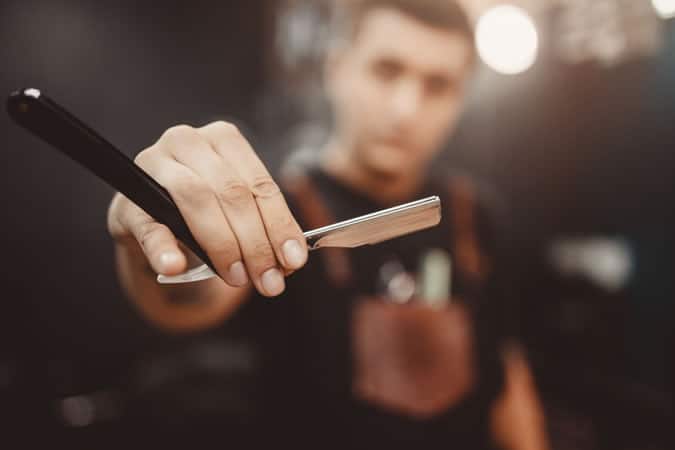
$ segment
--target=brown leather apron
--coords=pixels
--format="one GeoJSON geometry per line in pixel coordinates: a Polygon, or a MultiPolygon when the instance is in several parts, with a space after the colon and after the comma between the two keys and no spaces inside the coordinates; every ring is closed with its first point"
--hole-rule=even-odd
{"type": "MultiPolygon", "coordinates": [[[[477,384],[476,348],[471,317],[461,301],[454,300],[446,307],[438,309],[413,302],[402,306],[378,298],[364,297],[357,300],[352,311],[351,345],[353,362],[352,389],[356,398],[373,406],[387,411],[417,418],[433,417],[461,401],[477,384]]],[[[477,229],[475,189],[470,180],[464,177],[454,177],[449,182],[447,196],[451,209],[444,212],[450,214],[452,226],[451,243],[454,277],[461,277],[472,284],[484,282],[491,265],[480,247],[477,229]]],[[[308,175],[297,175],[284,180],[285,189],[295,198],[301,220],[310,228],[318,228],[334,222],[334,217],[308,175]]],[[[337,287],[347,287],[352,281],[352,271],[348,251],[344,249],[322,249],[321,253],[330,283],[337,287]]]]}

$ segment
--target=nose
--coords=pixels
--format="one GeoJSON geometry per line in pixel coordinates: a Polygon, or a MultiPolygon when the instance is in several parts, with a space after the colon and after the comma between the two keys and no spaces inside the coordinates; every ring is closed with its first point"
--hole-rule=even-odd
{"type": "Polygon", "coordinates": [[[418,113],[422,105],[422,90],[420,85],[413,80],[402,80],[397,85],[391,94],[390,113],[393,120],[397,125],[403,125],[411,121],[418,113]]]}

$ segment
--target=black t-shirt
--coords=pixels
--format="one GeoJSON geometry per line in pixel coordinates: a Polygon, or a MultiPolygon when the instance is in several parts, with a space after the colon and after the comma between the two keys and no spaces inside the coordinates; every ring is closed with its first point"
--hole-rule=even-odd
{"type": "MultiPolygon", "coordinates": [[[[498,358],[497,298],[486,289],[477,290],[460,276],[453,275],[453,295],[463,298],[472,317],[477,354],[478,380],[469,394],[444,413],[429,420],[415,420],[380,410],[356,399],[352,393],[351,321],[354,304],[362,297],[379,294],[378,275],[383,264],[395,261],[411,273],[417,273],[421,255],[427,250],[441,248],[451,253],[453,230],[452,205],[448,195],[449,183],[429,182],[413,200],[437,195],[443,199],[443,219],[437,227],[379,244],[347,251],[353,281],[338,287],[328,278],[326,265],[331,261],[321,256],[322,250],[311,253],[308,265],[287,280],[287,290],[280,298],[271,300],[257,296],[249,301],[241,313],[249,318],[248,323],[254,324],[262,363],[261,412],[265,440],[295,442],[320,446],[350,447],[369,445],[399,447],[422,444],[424,448],[447,447],[464,448],[488,448],[488,409],[502,387],[502,368],[498,358]]],[[[313,188],[336,222],[373,212],[387,207],[348,187],[317,169],[306,172],[313,188]]],[[[490,255],[494,250],[490,224],[482,209],[478,208],[477,234],[483,250],[490,255]]],[[[311,228],[302,216],[298,202],[303,201],[287,193],[288,204],[305,231],[311,228]]]]}

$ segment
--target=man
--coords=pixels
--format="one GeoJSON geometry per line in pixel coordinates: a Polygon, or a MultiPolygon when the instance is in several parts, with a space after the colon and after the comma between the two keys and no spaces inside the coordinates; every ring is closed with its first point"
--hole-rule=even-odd
{"type": "Polygon", "coordinates": [[[169,191],[200,245],[208,254],[222,278],[176,288],[157,285],[155,274],[175,275],[187,270],[189,257],[171,233],[122,196],[115,196],[109,211],[109,231],[115,240],[120,281],[143,315],[165,330],[188,333],[218,326],[236,314],[252,316],[265,367],[263,424],[267,435],[316,444],[407,446],[419,444],[481,449],[495,442],[505,448],[545,448],[540,412],[525,362],[515,349],[504,353],[486,318],[497,299],[485,294],[495,267],[486,230],[491,226],[468,181],[438,183],[427,178],[428,167],[459,120],[465,91],[475,60],[472,29],[456,3],[433,0],[363,0],[338,3],[339,14],[325,71],[326,92],[334,111],[334,129],[315,166],[277,185],[244,137],[232,125],[220,122],[200,128],[181,126],[169,129],[155,145],[140,153],[135,161],[169,191]],[[347,252],[327,251],[310,257],[300,231],[420,198],[436,194],[448,199],[444,204],[445,220],[435,229],[379,245],[347,252]],[[420,259],[431,249],[442,249],[452,256],[456,269],[452,306],[438,310],[414,303],[404,306],[387,302],[391,277],[383,280],[383,266],[398,265],[403,273],[419,271],[420,259]],[[274,297],[284,294],[279,301],[263,301],[255,296],[274,297]]]}

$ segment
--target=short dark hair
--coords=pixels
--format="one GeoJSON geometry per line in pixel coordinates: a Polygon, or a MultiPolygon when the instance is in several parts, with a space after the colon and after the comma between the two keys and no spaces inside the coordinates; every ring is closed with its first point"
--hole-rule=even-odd
{"type": "Polygon", "coordinates": [[[371,10],[379,8],[388,8],[397,10],[418,20],[423,23],[436,28],[461,33],[473,46],[474,38],[474,30],[464,8],[456,0],[334,0],[334,15],[332,35],[337,40],[352,39],[358,32],[363,19],[371,10]]]}

